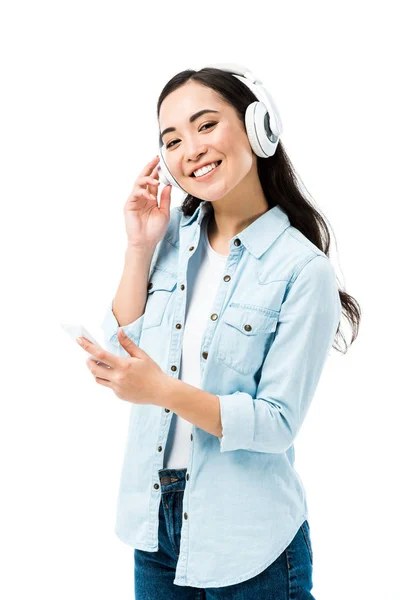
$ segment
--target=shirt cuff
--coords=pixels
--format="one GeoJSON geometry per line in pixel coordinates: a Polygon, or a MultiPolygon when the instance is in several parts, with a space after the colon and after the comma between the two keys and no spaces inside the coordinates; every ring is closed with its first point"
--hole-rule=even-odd
{"type": "Polygon", "coordinates": [[[123,329],[126,334],[135,344],[139,346],[143,323],[144,314],[133,322],[121,327],[120,327],[112,309],[113,300],[111,300],[108,305],[101,327],[104,333],[104,340],[106,348],[113,353],[117,349],[124,354],[128,354],[124,348],[120,345],[117,334],[119,329],[123,329]]]}
{"type": "Polygon", "coordinates": [[[219,439],[221,452],[230,451],[240,449],[250,449],[254,431],[254,412],[253,399],[250,394],[238,391],[233,394],[223,395],[217,395],[220,402],[220,409],[222,428],[222,437],[219,439]]]}

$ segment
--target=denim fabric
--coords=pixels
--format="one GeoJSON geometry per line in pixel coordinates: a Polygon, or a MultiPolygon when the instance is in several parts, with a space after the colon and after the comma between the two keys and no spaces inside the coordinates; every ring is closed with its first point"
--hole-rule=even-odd
{"type": "MultiPolygon", "coordinates": [[[[291,224],[285,212],[276,204],[230,240],[224,273],[212,302],[212,309],[203,330],[200,356],[201,389],[217,395],[220,403],[222,437],[217,437],[194,425],[191,430],[189,460],[180,466],[187,468],[187,484],[181,496],[182,522],[180,549],[174,581],[175,587],[217,588],[242,583],[260,574],[277,560],[293,539],[300,540],[307,530],[308,511],[305,490],[295,467],[294,442],[308,411],[340,321],[341,305],[334,271],[328,257],[291,224]]],[[[179,206],[170,210],[170,221],[165,236],[157,245],[150,268],[147,300],[143,316],[122,328],[169,376],[179,378],[188,284],[197,267],[196,252],[203,235],[208,235],[205,226],[211,205],[203,200],[192,216],[184,216],[179,206]]],[[[115,530],[118,537],[129,546],[152,555],[159,550],[161,490],[159,483],[159,470],[165,468],[164,455],[173,412],[162,405],[162,392],[156,405],[132,404],[119,489],[115,530]]],[[[120,356],[129,356],[117,339],[118,325],[110,301],[103,323],[105,348],[120,356]]]]}
{"type": "MultiPolygon", "coordinates": [[[[210,587],[206,589],[188,586],[180,587],[174,585],[175,571],[179,553],[182,522],[182,499],[185,486],[187,469],[160,469],[161,500],[159,512],[159,550],[155,552],[146,552],[134,549],[134,574],[135,600],[253,600],[257,599],[270,600],[316,600],[311,593],[312,583],[313,555],[308,520],[304,521],[288,546],[274,562],[257,576],[237,584],[224,587],[210,587]]],[[[245,559],[246,547],[237,547],[236,552],[245,559]]],[[[211,553],[213,542],[211,538],[208,545],[211,553]]]]}

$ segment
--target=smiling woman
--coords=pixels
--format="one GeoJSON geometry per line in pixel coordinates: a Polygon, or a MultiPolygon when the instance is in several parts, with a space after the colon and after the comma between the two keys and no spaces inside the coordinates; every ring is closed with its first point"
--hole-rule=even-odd
{"type": "MultiPolygon", "coordinates": [[[[234,203],[238,205],[241,194],[247,191],[253,202],[253,208],[242,206],[243,220],[251,210],[266,211],[266,199],[259,184],[255,156],[252,152],[245,130],[234,109],[210,88],[199,84],[194,81],[189,81],[168,95],[161,104],[159,112],[160,139],[164,144],[164,159],[173,179],[187,192],[196,194],[206,201],[218,201],[218,206],[222,207],[225,203],[233,208],[234,203]],[[201,172],[201,168],[214,163],[218,165],[216,169],[209,172],[201,172]],[[210,113],[218,116],[210,122],[210,113]],[[200,174],[196,176],[194,172],[199,170],[200,174]]],[[[235,225],[231,218],[227,221],[227,226],[235,225]]],[[[241,213],[235,208],[238,218],[241,213]]],[[[218,207],[214,203],[214,211],[218,207]]]]}
{"type": "MultiPolygon", "coordinates": [[[[120,284],[117,306],[139,305],[138,286],[147,293],[140,296],[142,311],[123,327],[135,345],[124,343],[118,333],[119,323],[110,303],[103,324],[106,341],[120,357],[117,381],[137,406],[132,406],[119,489],[116,534],[134,549],[135,597],[139,600],[150,597],[176,598],[176,586],[183,586],[187,597],[204,597],[208,588],[216,599],[296,596],[311,599],[313,559],[306,494],[294,465],[294,441],[304,422],[330,350],[338,334],[343,307],[358,326],[357,302],[339,288],[329,259],[323,219],[296,187],[292,167],[282,147],[280,115],[266,91],[264,105],[260,82],[244,71],[254,88],[233,76],[241,72],[208,67],[198,71],[186,70],[173,77],[162,90],[157,106],[160,130],[160,174],[186,194],[181,206],[170,209],[170,192],[161,191],[159,207],[145,190],[130,207],[137,248],[150,247],[142,262],[130,259],[120,284]]],[[[156,194],[153,179],[158,172],[150,162],[139,181],[156,194]]]]}

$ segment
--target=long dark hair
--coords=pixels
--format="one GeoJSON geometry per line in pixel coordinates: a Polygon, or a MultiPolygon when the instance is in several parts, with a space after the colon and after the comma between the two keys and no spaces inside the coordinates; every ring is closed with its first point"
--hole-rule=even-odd
{"type": "MultiPolygon", "coordinates": [[[[314,244],[329,257],[330,245],[330,234],[325,220],[300,189],[299,182],[305,187],[295,170],[285,150],[280,139],[273,156],[266,159],[257,156],[257,167],[259,179],[270,208],[278,204],[287,215],[291,225],[299,230],[314,244]]],[[[219,69],[208,67],[197,71],[188,69],[178,73],[168,81],[162,90],[157,103],[157,119],[159,119],[160,108],[163,101],[170,93],[191,80],[210,88],[235,109],[239,119],[245,128],[245,114],[247,106],[258,99],[250,89],[238,79],[229,73],[219,69]]],[[[337,285],[344,314],[351,326],[352,334],[350,346],[357,337],[361,315],[361,308],[357,301],[337,285]]],[[[185,216],[192,215],[202,200],[194,196],[187,194],[180,208],[185,216]]],[[[348,346],[339,324],[335,337],[333,347],[340,352],[346,353],[348,346]],[[343,341],[345,349],[340,348],[336,343],[337,337],[343,341]]],[[[159,139],[159,146],[163,145],[160,134],[159,139]]]]}

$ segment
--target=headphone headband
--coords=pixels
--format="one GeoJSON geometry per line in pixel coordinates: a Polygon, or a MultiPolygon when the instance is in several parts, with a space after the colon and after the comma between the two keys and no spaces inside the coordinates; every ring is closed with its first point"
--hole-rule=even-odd
{"type": "Polygon", "coordinates": [[[274,135],[279,137],[283,131],[282,121],[280,117],[278,109],[271,95],[264,86],[262,80],[254,75],[252,72],[242,65],[231,63],[213,63],[201,68],[216,68],[230,73],[247,86],[252,91],[259,101],[263,103],[268,110],[270,127],[274,135]]]}

